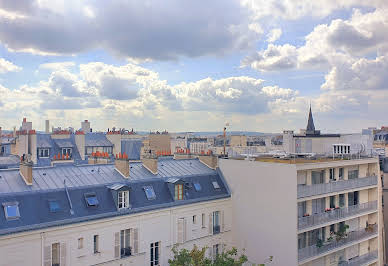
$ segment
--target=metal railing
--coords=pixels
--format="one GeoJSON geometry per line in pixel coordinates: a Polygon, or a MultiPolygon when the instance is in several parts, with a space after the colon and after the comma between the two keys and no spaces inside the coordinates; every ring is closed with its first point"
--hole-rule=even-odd
{"type": "Polygon", "coordinates": [[[378,252],[377,250],[375,251],[370,252],[358,257],[356,257],[348,261],[343,262],[339,262],[338,266],[355,266],[366,265],[370,265],[367,263],[369,263],[377,259],[378,257],[378,252]]]}
{"type": "Polygon", "coordinates": [[[367,238],[375,235],[377,236],[378,229],[377,225],[372,225],[372,230],[368,230],[364,228],[348,233],[346,237],[338,241],[335,239],[329,242],[325,242],[320,248],[316,245],[309,246],[298,250],[298,259],[300,262],[307,259],[330,251],[344,246],[367,238]]]}
{"type": "Polygon", "coordinates": [[[314,226],[315,226],[345,218],[355,215],[377,210],[377,201],[370,201],[372,202],[363,203],[351,206],[346,207],[342,207],[338,209],[334,209],[330,211],[311,215],[312,216],[302,217],[298,218],[298,229],[301,230],[314,226]]]}
{"type": "Polygon", "coordinates": [[[131,256],[131,248],[129,247],[125,247],[127,248],[121,248],[120,252],[121,258],[131,256]]]}
{"type": "Polygon", "coordinates": [[[308,197],[311,196],[329,193],[358,188],[375,185],[377,185],[377,176],[369,176],[371,177],[358,178],[346,180],[343,180],[320,184],[304,185],[298,185],[297,190],[297,194],[298,198],[308,197]]]}

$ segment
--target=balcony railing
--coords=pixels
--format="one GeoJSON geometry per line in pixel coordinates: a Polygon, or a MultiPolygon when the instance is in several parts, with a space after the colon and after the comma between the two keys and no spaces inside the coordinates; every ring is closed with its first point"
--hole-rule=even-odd
{"type": "Polygon", "coordinates": [[[312,216],[302,217],[298,218],[298,229],[301,230],[311,227],[335,221],[346,218],[352,216],[368,212],[377,210],[377,201],[368,202],[360,204],[347,207],[343,207],[338,209],[334,209],[330,211],[311,215],[312,216]]]}
{"type": "Polygon", "coordinates": [[[377,259],[378,257],[378,251],[376,250],[377,251],[370,252],[361,256],[354,258],[348,261],[343,262],[339,262],[338,266],[355,266],[366,265],[370,265],[367,263],[369,263],[377,259]]]}
{"type": "Polygon", "coordinates": [[[297,194],[298,198],[308,197],[311,196],[329,193],[335,192],[339,192],[345,190],[354,189],[368,186],[377,185],[377,176],[369,176],[371,177],[357,178],[353,179],[336,181],[327,183],[320,184],[306,185],[298,185],[297,194]]]}
{"type": "Polygon", "coordinates": [[[347,237],[338,241],[335,239],[329,242],[325,242],[320,248],[316,245],[309,246],[298,250],[298,258],[299,262],[303,261],[312,257],[317,256],[321,254],[329,252],[332,250],[343,247],[343,246],[354,243],[375,235],[377,236],[377,225],[373,225],[372,230],[368,230],[364,228],[357,230],[359,231],[354,231],[347,234],[347,237]]]}
{"type": "Polygon", "coordinates": [[[213,228],[213,234],[217,234],[220,233],[220,225],[214,225],[213,228]]]}
{"type": "Polygon", "coordinates": [[[121,252],[121,258],[131,256],[131,248],[129,247],[125,247],[127,248],[121,248],[120,254],[121,252]]]}

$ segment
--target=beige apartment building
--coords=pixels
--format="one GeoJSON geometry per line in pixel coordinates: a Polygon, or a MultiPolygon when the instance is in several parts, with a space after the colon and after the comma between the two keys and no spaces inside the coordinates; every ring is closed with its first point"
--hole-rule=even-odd
{"type": "Polygon", "coordinates": [[[232,196],[232,237],[235,245],[240,249],[244,248],[250,261],[255,262],[263,262],[273,257],[272,265],[301,265],[305,266],[320,265],[384,265],[383,232],[381,196],[381,184],[378,158],[342,159],[323,158],[276,159],[272,158],[258,158],[254,160],[221,159],[219,165],[231,191],[232,196]]]}

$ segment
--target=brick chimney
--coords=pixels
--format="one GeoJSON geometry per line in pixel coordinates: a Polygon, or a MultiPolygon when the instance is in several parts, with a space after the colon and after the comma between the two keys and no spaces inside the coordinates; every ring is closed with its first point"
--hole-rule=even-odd
{"type": "Polygon", "coordinates": [[[24,155],[21,157],[20,170],[20,174],[26,184],[27,185],[31,186],[33,182],[33,176],[32,172],[33,162],[32,163],[30,156],[32,155],[24,155]]]}
{"type": "Polygon", "coordinates": [[[156,175],[157,173],[158,175],[158,160],[156,156],[146,156],[142,158],[142,160],[143,166],[147,169],[152,173],[156,175]]]}
{"type": "Polygon", "coordinates": [[[216,169],[218,166],[218,157],[212,154],[208,155],[199,155],[198,157],[200,161],[201,162],[207,166],[212,169],[216,169]]]}
{"type": "Polygon", "coordinates": [[[128,179],[130,176],[130,169],[128,155],[127,157],[124,153],[124,157],[121,153],[118,155],[116,155],[115,162],[115,168],[124,178],[128,179]]]}

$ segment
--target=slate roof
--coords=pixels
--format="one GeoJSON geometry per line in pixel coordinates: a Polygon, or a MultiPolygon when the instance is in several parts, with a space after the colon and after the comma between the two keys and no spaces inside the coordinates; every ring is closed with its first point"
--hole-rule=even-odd
{"type": "MultiPolygon", "coordinates": [[[[6,156],[0,156],[0,169],[10,168],[14,168],[19,167],[20,162],[20,158],[17,156],[13,155],[10,155],[6,156]]],[[[1,183],[1,178],[0,181],[1,183]]]]}
{"type": "Polygon", "coordinates": [[[124,152],[128,155],[128,159],[131,160],[140,160],[140,153],[142,145],[142,140],[140,139],[124,139],[122,140],[121,141],[121,152],[124,153],[124,152]]]}
{"type": "Polygon", "coordinates": [[[59,166],[47,168],[33,168],[34,181],[32,186],[27,186],[21,178],[18,170],[0,170],[0,235],[35,229],[67,224],[121,215],[129,215],[134,213],[216,199],[230,197],[230,193],[226,183],[220,171],[213,170],[204,165],[198,159],[180,160],[167,159],[158,161],[158,174],[154,175],[144,168],[141,163],[130,163],[131,179],[125,179],[114,169],[114,165],[59,166]],[[123,185],[129,187],[131,209],[117,210],[111,188],[123,185]],[[7,221],[1,203],[18,201],[21,218],[17,220],[7,221]],[[175,201],[171,189],[172,184],[166,181],[170,178],[177,178],[185,184],[184,200],[175,201]],[[95,207],[88,207],[84,198],[85,193],[96,193],[99,205],[95,207]],[[53,213],[49,211],[48,200],[58,200],[61,207],[61,211],[53,213]],[[147,200],[144,190],[144,186],[152,186],[156,195],[156,199],[147,200]],[[63,180],[65,180],[73,207],[74,215],[70,215],[70,207],[63,180]],[[197,182],[201,184],[201,191],[196,191],[192,185],[197,182]],[[212,182],[217,181],[221,189],[214,189],[212,182]]]}
{"type": "Polygon", "coordinates": [[[85,146],[88,147],[109,147],[114,145],[107,139],[105,134],[103,133],[89,133],[85,134],[85,146]]]}
{"type": "Polygon", "coordinates": [[[74,145],[71,139],[70,138],[68,139],[53,139],[53,140],[58,147],[61,148],[70,148],[74,147],[74,145]]]}
{"type": "Polygon", "coordinates": [[[49,148],[53,147],[54,144],[50,134],[37,134],[37,148],[49,148]]]}
{"type": "Polygon", "coordinates": [[[14,142],[15,138],[11,137],[1,137],[0,140],[3,146],[4,145],[8,145],[14,142]]]}

